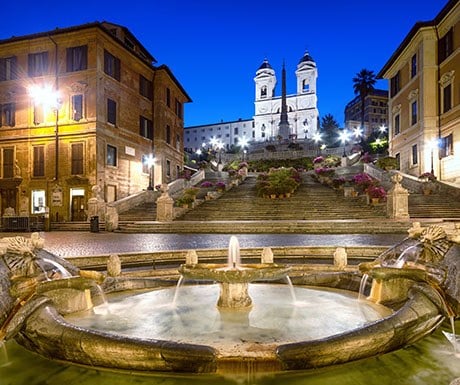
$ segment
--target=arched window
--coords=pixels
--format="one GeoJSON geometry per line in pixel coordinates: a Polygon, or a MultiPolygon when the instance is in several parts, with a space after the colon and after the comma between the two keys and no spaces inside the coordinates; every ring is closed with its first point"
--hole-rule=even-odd
{"type": "Polygon", "coordinates": [[[265,85],[261,87],[261,95],[260,93],[261,98],[265,98],[267,95],[267,85],[266,87],[265,85]]]}
{"type": "Polygon", "coordinates": [[[308,79],[304,79],[302,83],[302,89],[304,92],[308,92],[310,90],[310,86],[307,80],[308,79]]]}

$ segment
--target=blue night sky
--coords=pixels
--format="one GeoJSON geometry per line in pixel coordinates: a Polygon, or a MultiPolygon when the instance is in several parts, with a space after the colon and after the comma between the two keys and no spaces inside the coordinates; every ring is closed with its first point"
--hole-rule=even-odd
{"type": "MultiPolygon", "coordinates": [[[[134,0],[124,2],[93,0],[67,1],[8,1],[2,3],[3,18],[0,27],[0,39],[104,20],[123,25],[128,28],[159,62],[169,66],[194,102],[185,106],[185,125],[188,126],[251,118],[254,112],[254,76],[263,59],[267,58],[276,72],[278,81],[276,95],[281,95],[281,71],[283,60],[286,64],[288,94],[295,92],[295,69],[299,60],[307,49],[317,64],[319,77],[317,82],[318,106],[321,117],[330,112],[342,126],[344,118],[344,107],[353,97],[352,78],[363,68],[374,70],[377,74],[416,22],[433,20],[448,0],[387,0],[380,2],[365,0],[343,0],[315,1],[294,0],[268,1],[234,0],[230,1],[208,0],[134,0]]],[[[377,81],[376,87],[387,89],[387,81],[377,81]]]]}

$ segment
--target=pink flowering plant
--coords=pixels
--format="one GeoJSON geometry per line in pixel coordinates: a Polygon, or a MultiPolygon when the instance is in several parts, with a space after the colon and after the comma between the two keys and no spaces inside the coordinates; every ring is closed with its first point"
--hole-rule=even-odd
{"type": "Polygon", "coordinates": [[[386,198],[387,194],[385,190],[382,186],[371,186],[366,189],[366,193],[370,196],[368,197],[382,199],[386,198]]]}

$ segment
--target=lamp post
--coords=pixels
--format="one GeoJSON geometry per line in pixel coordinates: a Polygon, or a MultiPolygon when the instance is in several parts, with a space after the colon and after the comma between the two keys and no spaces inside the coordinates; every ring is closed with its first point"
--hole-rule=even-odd
{"type": "Polygon", "coordinates": [[[246,155],[247,151],[246,148],[248,145],[248,139],[245,137],[244,137],[239,140],[239,143],[243,151],[243,163],[245,160],[246,155]]]}
{"type": "Polygon", "coordinates": [[[344,130],[340,133],[339,137],[341,142],[342,142],[343,148],[343,152],[342,157],[346,157],[346,151],[345,149],[346,143],[349,138],[349,132],[345,130],[344,130]]]}
{"type": "Polygon", "coordinates": [[[151,191],[154,189],[152,181],[153,181],[153,170],[155,159],[151,153],[147,159],[147,165],[149,169],[149,184],[147,190],[151,191]]]}
{"type": "Polygon", "coordinates": [[[431,167],[430,171],[433,176],[434,176],[434,150],[438,145],[438,140],[436,139],[434,139],[429,142],[430,152],[430,157],[431,167]]]}
{"type": "Polygon", "coordinates": [[[317,132],[313,135],[313,139],[315,143],[317,146],[317,155],[318,157],[321,153],[320,144],[322,137],[321,139],[321,134],[317,132]]]}

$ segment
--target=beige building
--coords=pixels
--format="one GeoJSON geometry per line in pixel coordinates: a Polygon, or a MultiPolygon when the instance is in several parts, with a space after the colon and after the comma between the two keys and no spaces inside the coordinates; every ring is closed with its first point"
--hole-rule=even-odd
{"type": "Polygon", "coordinates": [[[439,180],[460,182],[460,5],[456,0],[450,0],[433,20],[416,23],[377,76],[388,80],[390,92],[389,99],[389,154],[399,158],[401,171],[417,176],[423,173],[432,171],[439,180]]]}
{"type": "Polygon", "coordinates": [[[93,186],[98,185],[101,198],[108,202],[123,198],[154,185],[176,179],[183,166],[183,105],[191,99],[166,65],[154,66],[156,60],[125,27],[104,22],[83,25],[1,40],[0,48],[0,214],[4,217],[5,211],[24,216],[43,216],[49,213],[52,222],[87,220],[87,203],[92,194],[93,186]]]}
{"type": "MultiPolygon", "coordinates": [[[[367,95],[366,95],[364,103],[364,127],[362,127],[362,133],[365,138],[367,138],[374,133],[382,132],[383,129],[387,130],[388,124],[388,91],[379,89],[375,89],[367,95]]],[[[361,113],[362,107],[360,95],[358,95],[345,106],[345,128],[352,132],[355,129],[361,127],[361,113]]]]}

